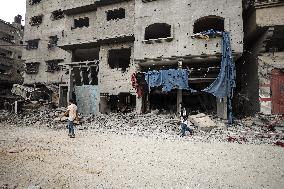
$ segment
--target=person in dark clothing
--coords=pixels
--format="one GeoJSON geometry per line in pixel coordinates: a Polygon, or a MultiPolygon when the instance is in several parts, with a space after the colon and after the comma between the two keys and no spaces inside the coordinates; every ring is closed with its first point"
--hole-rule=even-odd
{"type": "Polygon", "coordinates": [[[181,125],[180,123],[181,129],[181,136],[180,134],[181,137],[185,136],[185,132],[188,131],[189,131],[191,135],[193,134],[193,130],[188,127],[188,123],[187,116],[182,116],[181,121],[181,125]]]}

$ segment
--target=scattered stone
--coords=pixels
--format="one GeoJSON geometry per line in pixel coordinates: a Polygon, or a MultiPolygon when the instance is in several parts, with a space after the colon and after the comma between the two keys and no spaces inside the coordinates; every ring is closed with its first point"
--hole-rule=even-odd
{"type": "Polygon", "coordinates": [[[200,114],[194,115],[190,115],[188,119],[189,119],[190,122],[194,124],[194,125],[198,127],[198,129],[205,131],[211,131],[212,129],[217,127],[214,121],[208,116],[202,113],[200,114]]]}
{"type": "Polygon", "coordinates": [[[37,186],[30,186],[26,189],[41,189],[41,187],[36,185],[37,186]]]}
{"type": "MultiPolygon", "coordinates": [[[[189,121],[193,122],[194,126],[188,126],[195,131],[192,136],[182,138],[186,140],[192,140],[200,142],[209,142],[213,141],[246,143],[251,144],[271,144],[269,145],[281,144],[278,142],[284,142],[284,134],[282,130],[283,121],[283,117],[279,116],[269,116],[259,115],[255,117],[250,117],[240,120],[235,120],[234,124],[230,126],[226,125],[226,121],[203,114],[197,114],[199,115],[189,116],[189,121]],[[195,117],[197,121],[193,121],[191,117],[195,117]],[[198,125],[200,129],[196,129],[198,125]]],[[[175,115],[160,111],[154,111],[148,114],[142,114],[130,113],[126,114],[114,113],[82,116],[79,125],[75,124],[75,128],[82,130],[93,130],[93,132],[105,133],[110,132],[118,134],[126,134],[150,137],[151,136],[168,139],[179,138],[180,129],[180,119],[175,116],[175,115]]],[[[52,129],[66,129],[66,125],[67,117],[59,118],[65,110],[62,108],[52,109],[47,106],[42,106],[35,110],[31,109],[18,114],[14,114],[0,110],[0,122],[21,127],[31,126],[32,127],[48,127],[52,129]]]]}
{"type": "Polygon", "coordinates": [[[27,148],[22,147],[24,148],[13,148],[8,150],[8,153],[18,153],[22,152],[27,148]]]}

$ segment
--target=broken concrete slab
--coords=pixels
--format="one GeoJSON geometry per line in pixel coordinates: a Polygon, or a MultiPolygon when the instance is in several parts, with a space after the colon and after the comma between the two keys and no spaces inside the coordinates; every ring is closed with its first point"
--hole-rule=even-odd
{"type": "Polygon", "coordinates": [[[213,120],[208,116],[202,113],[200,114],[194,115],[190,115],[188,118],[188,120],[196,126],[198,127],[198,129],[205,131],[211,131],[212,129],[217,127],[217,126],[213,120]]]}

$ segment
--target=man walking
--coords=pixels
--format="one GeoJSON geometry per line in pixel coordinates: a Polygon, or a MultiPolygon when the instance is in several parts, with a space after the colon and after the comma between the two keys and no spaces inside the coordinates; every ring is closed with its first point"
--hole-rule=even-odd
{"type": "Polygon", "coordinates": [[[73,100],[71,98],[69,101],[69,107],[68,105],[67,110],[64,114],[64,116],[65,116],[69,115],[67,124],[68,126],[69,134],[67,135],[71,137],[69,138],[75,138],[74,129],[74,120],[77,119],[78,115],[77,110],[77,106],[75,105],[73,100]]]}

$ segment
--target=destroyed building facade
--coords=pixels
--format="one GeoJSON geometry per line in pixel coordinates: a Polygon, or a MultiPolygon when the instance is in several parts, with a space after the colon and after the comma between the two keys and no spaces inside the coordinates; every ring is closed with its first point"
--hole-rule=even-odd
{"type": "Polygon", "coordinates": [[[215,33],[207,35],[199,35],[205,31],[212,30],[222,32],[229,32],[229,44],[232,50],[232,56],[230,56],[234,63],[243,55],[243,33],[242,0],[221,0],[213,4],[208,0],[201,1],[197,0],[171,0],[167,1],[157,0],[148,1],[144,0],[102,0],[98,1],[90,0],[81,1],[71,0],[27,0],[27,6],[25,40],[27,47],[24,51],[24,58],[26,62],[25,84],[54,84],[58,86],[60,98],[58,102],[60,106],[66,106],[68,98],[75,98],[81,112],[90,113],[117,111],[131,109],[141,113],[154,109],[163,109],[176,112],[181,102],[190,110],[215,111],[220,117],[227,118],[227,98],[218,98],[207,92],[202,91],[217,79],[221,69],[223,37],[215,33]],[[166,93],[158,87],[149,90],[141,96],[137,95],[131,79],[134,73],[146,73],[151,71],[174,70],[180,69],[188,70],[188,84],[193,90],[173,89],[166,93]]]}
{"type": "Polygon", "coordinates": [[[260,112],[266,114],[284,114],[284,31],[284,1],[280,0],[244,0],[244,13],[245,49],[243,60],[243,69],[240,69],[240,77],[244,82],[240,84],[243,93],[247,98],[246,108],[245,109],[251,112],[260,112]]]}
{"type": "Polygon", "coordinates": [[[24,62],[22,58],[24,27],[21,24],[22,18],[21,14],[14,17],[14,21],[12,24],[3,20],[0,20],[0,92],[0,108],[2,107],[5,100],[9,101],[11,97],[11,93],[10,92],[12,88],[13,84],[18,84],[23,82],[23,78],[22,75],[24,62]]]}

